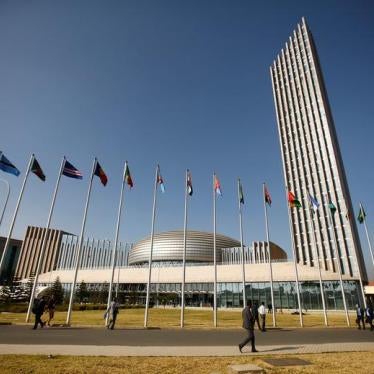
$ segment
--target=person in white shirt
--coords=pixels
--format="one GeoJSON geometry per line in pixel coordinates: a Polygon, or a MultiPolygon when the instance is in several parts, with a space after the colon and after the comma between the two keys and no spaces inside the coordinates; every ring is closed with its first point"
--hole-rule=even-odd
{"type": "Polygon", "coordinates": [[[265,332],[266,331],[265,327],[266,321],[266,309],[264,303],[265,302],[262,302],[258,309],[258,311],[261,321],[261,331],[265,332]]]}

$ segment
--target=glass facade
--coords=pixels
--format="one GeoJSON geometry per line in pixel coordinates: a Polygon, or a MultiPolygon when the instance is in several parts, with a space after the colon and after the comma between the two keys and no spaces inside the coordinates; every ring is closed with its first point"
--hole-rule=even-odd
{"type": "MultiPolygon", "coordinates": [[[[295,282],[273,282],[274,292],[274,300],[275,308],[280,310],[285,309],[298,309],[296,286],[295,282]]],[[[243,303],[242,292],[242,283],[218,283],[218,304],[221,308],[242,307],[243,303]]],[[[322,301],[319,282],[300,282],[302,308],[306,310],[322,310],[322,301]]],[[[265,282],[259,283],[246,283],[246,298],[259,304],[263,302],[267,305],[271,304],[271,300],[270,283],[265,282]]],[[[344,310],[341,289],[338,281],[323,282],[324,291],[327,304],[327,309],[334,310],[344,310]]],[[[356,303],[361,302],[359,288],[359,283],[355,281],[344,281],[344,288],[348,309],[354,309],[356,303]]]]}
{"type": "MultiPolygon", "coordinates": [[[[186,283],[185,288],[185,300],[186,306],[197,307],[213,307],[213,283],[186,283]]],[[[160,283],[151,285],[151,302],[152,306],[168,305],[179,306],[181,297],[181,283],[160,283]]],[[[217,304],[219,308],[239,308],[243,307],[242,283],[217,283],[217,304]]],[[[273,282],[275,308],[280,311],[284,309],[298,309],[296,287],[295,282],[273,282]]],[[[319,281],[300,282],[301,297],[303,310],[322,310],[322,302],[319,281]]],[[[132,305],[144,305],[146,296],[146,284],[120,284],[118,288],[118,297],[120,302],[132,305]]],[[[259,303],[264,302],[266,306],[271,304],[270,282],[253,282],[246,284],[246,299],[259,303]]],[[[323,283],[327,309],[332,310],[344,310],[343,304],[340,283],[336,281],[327,281],[323,283]]],[[[344,288],[348,309],[355,310],[355,303],[362,303],[358,281],[344,281],[344,288]]],[[[108,283],[96,284],[87,284],[87,291],[100,291],[101,288],[108,287],[108,283]]],[[[70,291],[71,284],[63,284],[66,292],[70,291]]],[[[118,286],[114,285],[114,293],[118,286]]]]}

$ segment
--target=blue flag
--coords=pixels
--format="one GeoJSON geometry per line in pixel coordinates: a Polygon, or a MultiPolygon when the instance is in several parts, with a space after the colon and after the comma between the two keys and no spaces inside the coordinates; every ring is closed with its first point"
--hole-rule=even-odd
{"type": "Polygon", "coordinates": [[[69,162],[66,159],[65,161],[64,167],[62,173],[62,174],[68,177],[78,179],[82,179],[83,177],[81,172],[77,169],[69,162]]]}
{"type": "Polygon", "coordinates": [[[317,211],[320,204],[319,204],[318,200],[309,193],[309,197],[312,208],[315,212],[317,211]]]}
{"type": "Polygon", "coordinates": [[[18,176],[20,175],[20,171],[1,153],[0,160],[0,169],[5,172],[18,176]]]}

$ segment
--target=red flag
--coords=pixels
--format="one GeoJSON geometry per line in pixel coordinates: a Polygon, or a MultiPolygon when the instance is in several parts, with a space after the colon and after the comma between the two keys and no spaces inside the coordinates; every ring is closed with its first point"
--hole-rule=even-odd
{"type": "Polygon", "coordinates": [[[99,162],[96,162],[96,166],[94,174],[95,175],[99,177],[101,182],[104,186],[106,186],[108,179],[104,171],[100,165],[99,162]]]}
{"type": "Polygon", "coordinates": [[[265,185],[264,192],[264,196],[265,194],[264,198],[266,203],[270,206],[271,206],[272,200],[270,195],[265,185]]]}

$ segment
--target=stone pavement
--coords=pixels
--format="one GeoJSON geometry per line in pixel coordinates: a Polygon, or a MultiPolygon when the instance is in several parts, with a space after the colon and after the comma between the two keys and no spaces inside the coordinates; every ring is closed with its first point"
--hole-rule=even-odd
{"type": "Polygon", "coordinates": [[[52,355],[101,356],[202,356],[217,356],[221,357],[228,356],[255,355],[264,355],[299,354],[337,352],[360,351],[367,351],[374,352],[374,342],[362,342],[358,343],[337,343],[297,345],[277,345],[257,346],[258,353],[250,353],[249,349],[244,348],[242,355],[239,351],[237,346],[132,346],[123,346],[77,345],[59,345],[55,344],[51,345],[39,344],[31,345],[27,344],[0,344],[0,354],[52,355]]]}
{"type": "MultiPolygon", "coordinates": [[[[218,329],[117,329],[112,331],[104,329],[74,328],[54,328],[33,330],[28,326],[0,326],[0,354],[82,355],[97,356],[227,356],[253,355],[246,346],[242,355],[239,351],[238,344],[246,333],[241,329],[222,330],[218,329]]],[[[256,346],[259,352],[255,355],[267,355],[317,353],[349,351],[369,351],[374,352],[374,331],[360,331],[356,329],[270,329],[265,333],[256,332],[256,346]]]]}

